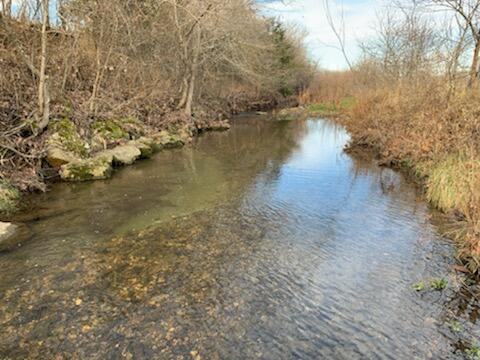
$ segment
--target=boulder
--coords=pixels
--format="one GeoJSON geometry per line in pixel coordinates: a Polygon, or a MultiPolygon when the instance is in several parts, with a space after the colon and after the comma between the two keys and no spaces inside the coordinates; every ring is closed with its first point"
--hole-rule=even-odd
{"type": "Polygon", "coordinates": [[[96,152],[107,149],[109,144],[116,144],[124,142],[130,139],[130,135],[128,131],[124,129],[123,125],[120,121],[114,120],[98,120],[93,122],[91,126],[92,135],[90,143],[93,152],[96,152]]]}
{"type": "Polygon", "coordinates": [[[83,141],[77,131],[75,124],[71,121],[67,119],[63,119],[59,120],[53,121],[50,128],[52,131],[46,142],[46,160],[54,168],[58,169],[63,165],[72,161],[74,161],[84,157],[88,154],[89,147],[87,143],[83,141]]]}
{"type": "Polygon", "coordinates": [[[177,134],[164,130],[153,135],[152,137],[154,145],[153,145],[156,150],[164,148],[171,148],[180,147],[184,145],[188,139],[189,135],[186,132],[181,134],[177,134]]]}
{"type": "Polygon", "coordinates": [[[7,222],[0,222],[0,243],[5,241],[14,235],[18,227],[15,225],[11,223],[7,222]]]}
{"type": "Polygon", "coordinates": [[[116,165],[130,165],[134,163],[137,159],[141,157],[142,153],[137,147],[131,144],[125,145],[120,145],[112,149],[105,150],[94,155],[94,159],[103,160],[103,161],[111,164],[112,163],[116,165]]]}
{"type": "Polygon", "coordinates": [[[15,234],[16,234],[18,227],[15,225],[11,223],[5,222],[0,222],[0,252],[3,251],[9,250],[12,246],[11,241],[15,234]]]}
{"type": "Polygon", "coordinates": [[[96,158],[77,160],[67,164],[61,166],[60,175],[63,180],[70,181],[82,181],[106,179],[111,176],[112,170],[111,162],[106,159],[102,157],[96,157],[96,158]]]}
{"type": "Polygon", "coordinates": [[[59,169],[63,165],[73,161],[77,160],[81,157],[71,151],[67,150],[66,146],[62,142],[61,137],[59,133],[55,133],[51,135],[47,141],[46,150],[46,159],[49,164],[53,167],[59,169]]]}
{"type": "Polygon", "coordinates": [[[147,158],[151,157],[153,153],[156,148],[154,145],[154,143],[153,139],[145,137],[141,137],[140,139],[134,140],[129,141],[127,144],[135,147],[140,150],[141,154],[140,158],[147,158]]]}
{"type": "Polygon", "coordinates": [[[13,250],[21,246],[23,242],[29,239],[32,235],[30,230],[27,226],[23,225],[18,225],[7,222],[0,222],[0,252],[13,250]]]}

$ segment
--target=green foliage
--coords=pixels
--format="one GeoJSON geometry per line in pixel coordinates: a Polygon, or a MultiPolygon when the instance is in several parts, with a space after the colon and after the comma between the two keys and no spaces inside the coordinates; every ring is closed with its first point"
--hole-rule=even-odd
{"type": "Polygon", "coordinates": [[[311,79],[311,72],[312,68],[306,60],[306,56],[304,50],[298,45],[299,41],[299,37],[289,31],[287,27],[276,19],[270,19],[268,24],[270,34],[274,49],[271,55],[273,63],[272,70],[270,75],[277,92],[283,96],[286,97],[299,93],[300,89],[305,88],[309,83],[311,79]]]}
{"type": "Polygon", "coordinates": [[[463,331],[463,326],[460,322],[456,320],[452,320],[448,325],[451,331],[455,333],[458,333],[463,331]]]}
{"type": "Polygon", "coordinates": [[[425,283],[422,281],[419,282],[414,284],[413,283],[412,288],[416,291],[421,291],[425,289],[425,283]]]}
{"type": "Polygon", "coordinates": [[[480,360],[480,347],[476,346],[474,346],[466,351],[467,359],[472,360],[480,360]]]}
{"type": "Polygon", "coordinates": [[[446,288],[448,284],[448,280],[447,280],[443,278],[439,279],[432,279],[430,283],[430,285],[432,289],[440,291],[445,289],[446,288]]]}

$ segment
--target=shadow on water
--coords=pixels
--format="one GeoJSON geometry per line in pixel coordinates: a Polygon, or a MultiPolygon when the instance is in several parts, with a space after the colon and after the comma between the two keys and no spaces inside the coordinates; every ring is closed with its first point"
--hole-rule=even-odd
{"type": "Polygon", "coordinates": [[[152,159],[120,171],[113,179],[103,182],[55,185],[50,193],[33,197],[34,213],[22,216],[34,233],[33,239],[14,251],[0,254],[0,326],[0,358],[123,358],[285,359],[296,358],[462,359],[462,336],[449,330],[449,321],[459,318],[470,336],[478,333],[475,301],[453,290],[413,292],[412,283],[444,276],[455,282],[449,266],[453,263],[453,246],[438,235],[427,207],[420,201],[413,186],[391,170],[376,167],[369,161],[354,159],[342,151],[349,137],[342,128],[326,120],[313,119],[295,122],[278,122],[259,117],[244,116],[237,118],[230,132],[200,136],[190,147],[158,154],[152,159]]]}

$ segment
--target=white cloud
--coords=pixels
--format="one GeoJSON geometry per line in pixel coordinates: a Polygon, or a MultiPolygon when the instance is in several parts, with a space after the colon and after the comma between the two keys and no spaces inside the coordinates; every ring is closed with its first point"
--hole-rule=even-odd
{"type": "MultiPolygon", "coordinates": [[[[300,0],[284,2],[279,0],[264,4],[264,10],[266,14],[280,17],[283,21],[300,25],[307,30],[306,44],[313,59],[318,61],[322,67],[334,70],[343,69],[347,67],[346,61],[338,49],[338,42],[328,23],[325,12],[323,0],[300,0]]],[[[338,20],[342,7],[345,21],[346,48],[350,59],[355,60],[359,57],[358,41],[363,40],[372,35],[377,11],[380,7],[381,0],[331,0],[331,13],[338,20]]]]}

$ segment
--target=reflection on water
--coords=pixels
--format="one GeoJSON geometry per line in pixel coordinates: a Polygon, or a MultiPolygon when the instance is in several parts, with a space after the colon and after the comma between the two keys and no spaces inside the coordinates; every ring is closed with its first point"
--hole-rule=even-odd
{"type": "MultiPolygon", "coordinates": [[[[13,252],[0,254],[0,358],[197,359],[319,359],[368,359],[461,358],[456,340],[445,324],[458,297],[451,293],[414,293],[411,284],[422,279],[447,276],[452,259],[452,246],[438,236],[430,222],[427,207],[417,199],[414,188],[395,173],[349,157],[341,150],[349,138],[344,130],[325,120],[278,122],[240,116],[229,133],[211,134],[198,138],[192,147],[160,153],[154,158],[123,170],[109,181],[75,185],[57,184],[52,192],[33,198],[36,214],[23,216],[35,236],[13,252]]],[[[476,304],[469,303],[460,315],[474,334],[476,318],[472,316],[476,304]]]]}

